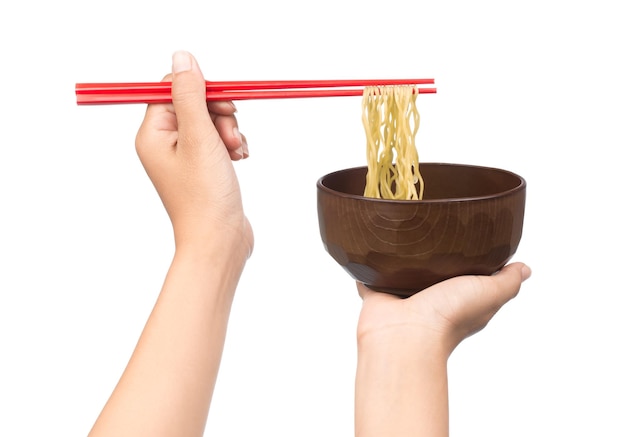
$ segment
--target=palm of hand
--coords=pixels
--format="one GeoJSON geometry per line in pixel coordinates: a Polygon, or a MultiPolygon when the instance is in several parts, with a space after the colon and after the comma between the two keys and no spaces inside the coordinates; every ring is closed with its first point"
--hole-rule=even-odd
{"type": "Polygon", "coordinates": [[[358,336],[364,336],[372,333],[399,332],[421,339],[425,336],[438,342],[450,353],[464,339],[483,329],[499,309],[517,294],[522,282],[526,277],[521,272],[523,265],[518,262],[505,267],[501,272],[492,276],[466,276],[453,278],[428,288],[406,299],[383,293],[373,291],[361,284],[356,284],[363,301],[358,326],[358,336]]]}
{"type": "Polygon", "coordinates": [[[178,120],[172,105],[151,105],[148,109],[149,113],[137,134],[136,145],[137,152],[146,171],[157,191],[172,222],[177,240],[185,240],[187,235],[196,239],[200,235],[214,234],[216,229],[229,229],[242,234],[242,239],[248,246],[248,252],[252,252],[253,240],[252,229],[244,214],[239,186],[230,156],[219,134],[213,125],[208,110],[204,121],[193,128],[198,130],[192,134],[180,132],[178,120]]]}

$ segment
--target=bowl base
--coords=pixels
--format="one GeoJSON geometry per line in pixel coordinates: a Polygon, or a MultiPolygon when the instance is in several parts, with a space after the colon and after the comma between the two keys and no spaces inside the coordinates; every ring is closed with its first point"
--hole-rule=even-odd
{"type": "Polygon", "coordinates": [[[406,298],[410,297],[424,289],[400,289],[383,287],[379,287],[371,285],[366,284],[361,282],[365,286],[374,291],[381,292],[397,296],[402,298],[406,298]]]}

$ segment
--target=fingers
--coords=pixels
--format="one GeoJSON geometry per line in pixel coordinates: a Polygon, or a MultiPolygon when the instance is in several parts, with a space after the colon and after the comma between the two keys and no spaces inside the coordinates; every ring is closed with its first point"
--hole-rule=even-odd
{"type": "Polygon", "coordinates": [[[518,262],[507,265],[501,270],[490,277],[491,283],[487,282],[486,288],[493,296],[494,304],[498,309],[513,298],[517,296],[524,281],[530,277],[531,271],[529,267],[522,263],[518,262]]]}
{"type": "Polygon", "coordinates": [[[235,115],[237,109],[232,101],[210,101],[207,105],[213,122],[225,144],[232,160],[238,160],[247,158],[249,154],[246,138],[240,133],[235,115]]]}
{"type": "Polygon", "coordinates": [[[155,168],[154,162],[169,154],[175,149],[178,138],[176,116],[172,104],[148,104],[144,118],[137,132],[135,139],[135,150],[141,162],[148,174],[152,178],[152,173],[150,169],[155,168]]]}
{"type": "MultiPolygon", "coordinates": [[[[214,115],[212,116],[214,124],[225,145],[229,152],[231,159],[236,160],[247,158],[249,154],[246,138],[240,133],[237,121],[234,115],[214,115]]],[[[224,104],[228,102],[220,102],[224,104]]]]}
{"type": "Polygon", "coordinates": [[[489,276],[463,276],[450,279],[423,291],[425,297],[429,293],[433,302],[437,296],[444,297],[435,305],[442,316],[453,327],[456,334],[454,338],[454,344],[458,344],[461,340],[483,329],[492,318],[502,307],[519,293],[523,281],[530,277],[530,270],[524,263],[513,263],[506,266],[496,274],[489,276]]]}
{"type": "Polygon", "coordinates": [[[218,115],[232,115],[236,113],[236,107],[232,101],[210,101],[206,103],[210,113],[218,115]]]}
{"type": "MultiPolygon", "coordinates": [[[[208,138],[212,146],[225,145],[231,160],[237,160],[245,158],[249,155],[246,139],[239,131],[235,115],[236,107],[231,101],[218,101],[206,102],[206,82],[194,57],[185,51],[174,52],[172,63],[172,99],[178,122],[178,130],[181,138],[190,139],[208,138]]],[[[188,146],[193,147],[195,143],[191,142],[188,146]]]]}
{"type": "Polygon", "coordinates": [[[450,353],[466,338],[482,330],[502,307],[519,293],[522,283],[532,275],[530,270],[524,263],[513,263],[504,267],[496,274],[489,276],[471,275],[455,277],[429,287],[405,299],[390,294],[375,291],[357,282],[357,288],[360,296],[363,300],[363,308],[359,322],[359,329],[361,333],[393,326],[400,328],[411,327],[411,332],[420,332],[435,336],[438,342],[450,353]]]}
{"type": "Polygon", "coordinates": [[[189,52],[179,51],[172,56],[172,101],[176,114],[178,126],[179,138],[186,140],[178,143],[181,148],[194,147],[199,139],[209,139],[213,143],[219,143],[217,131],[210,117],[206,101],[206,83],[202,73],[194,57],[189,52]]]}
{"type": "MultiPolygon", "coordinates": [[[[145,112],[144,119],[141,124],[136,137],[136,144],[138,148],[139,153],[143,147],[152,142],[154,137],[160,135],[161,131],[176,131],[175,115],[172,104],[148,104],[145,112]]],[[[162,80],[162,82],[171,82],[172,75],[168,73],[162,80]]]]}
{"type": "Polygon", "coordinates": [[[518,262],[506,266],[500,271],[493,275],[494,280],[501,299],[498,303],[500,307],[518,295],[523,282],[531,276],[531,270],[527,265],[518,262]]]}
{"type": "MultiPolygon", "coordinates": [[[[491,276],[463,277],[453,278],[434,288],[449,288],[452,290],[458,287],[463,288],[472,288],[476,291],[484,293],[493,294],[494,298],[493,306],[500,307],[517,295],[523,282],[531,276],[531,269],[523,263],[519,262],[507,265],[497,273],[491,276]]],[[[357,281],[357,289],[360,297],[364,300],[373,296],[377,296],[382,294],[371,289],[357,281]]]]}

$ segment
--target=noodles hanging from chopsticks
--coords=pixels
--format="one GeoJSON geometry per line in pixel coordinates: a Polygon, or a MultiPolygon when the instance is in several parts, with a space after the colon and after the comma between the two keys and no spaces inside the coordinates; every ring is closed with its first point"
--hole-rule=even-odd
{"type": "Polygon", "coordinates": [[[423,198],[424,182],[419,171],[419,159],[414,137],[419,129],[420,117],[416,104],[417,97],[419,93],[418,88],[412,85],[395,85],[393,86],[369,86],[364,88],[362,103],[362,119],[366,134],[368,171],[364,196],[376,198],[402,200],[418,200],[423,198]]]}

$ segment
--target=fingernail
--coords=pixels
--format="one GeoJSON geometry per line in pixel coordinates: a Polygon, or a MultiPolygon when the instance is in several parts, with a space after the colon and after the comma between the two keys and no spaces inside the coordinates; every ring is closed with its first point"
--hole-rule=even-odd
{"type": "Polygon", "coordinates": [[[233,130],[233,136],[237,139],[240,146],[241,146],[243,142],[242,139],[241,133],[239,131],[237,127],[234,127],[233,130]]]}
{"type": "Polygon", "coordinates": [[[242,159],[244,158],[243,143],[241,134],[236,126],[233,129],[233,136],[237,139],[240,146],[235,150],[236,153],[240,155],[242,159]]]}
{"type": "Polygon", "coordinates": [[[192,65],[192,61],[191,56],[188,52],[182,51],[178,51],[173,54],[172,61],[172,73],[178,73],[183,72],[191,70],[192,65]]]}
{"type": "Polygon", "coordinates": [[[247,142],[245,140],[242,142],[243,156],[244,159],[249,157],[249,153],[248,146],[247,142]]]}
{"type": "Polygon", "coordinates": [[[524,281],[530,277],[532,273],[531,269],[526,265],[525,264],[522,268],[521,272],[522,276],[522,280],[524,281]]]}

